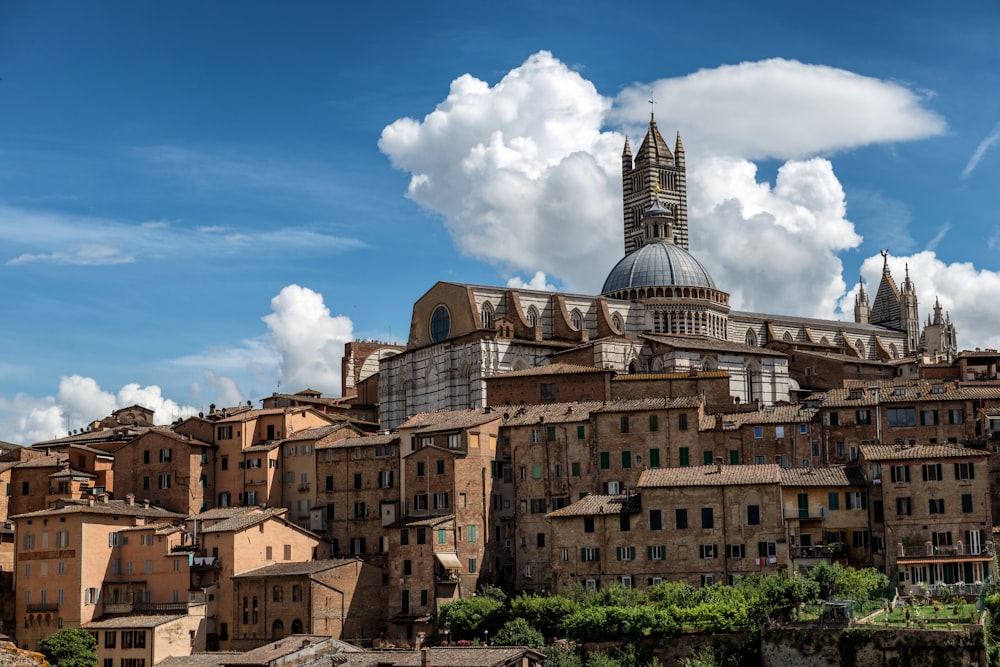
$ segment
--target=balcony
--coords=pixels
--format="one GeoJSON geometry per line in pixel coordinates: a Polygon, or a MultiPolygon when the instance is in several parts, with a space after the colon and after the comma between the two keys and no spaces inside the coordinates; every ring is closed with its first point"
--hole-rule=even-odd
{"type": "Polygon", "coordinates": [[[199,551],[200,547],[196,542],[192,544],[186,544],[174,545],[170,547],[170,553],[193,553],[199,551]]]}
{"type": "Polygon", "coordinates": [[[104,613],[109,615],[148,614],[185,614],[188,612],[189,602],[163,603],[139,602],[137,603],[105,603],[103,609],[104,613]]]}
{"type": "Polygon", "coordinates": [[[993,542],[989,541],[979,545],[968,545],[958,542],[953,545],[934,546],[930,541],[922,545],[912,546],[906,546],[902,544],[898,544],[897,558],[924,558],[977,557],[987,558],[993,556],[994,552],[993,542]]]}
{"type": "Polygon", "coordinates": [[[57,611],[59,607],[58,603],[50,602],[44,602],[42,603],[26,604],[26,611],[30,613],[41,612],[50,612],[57,611]]]}

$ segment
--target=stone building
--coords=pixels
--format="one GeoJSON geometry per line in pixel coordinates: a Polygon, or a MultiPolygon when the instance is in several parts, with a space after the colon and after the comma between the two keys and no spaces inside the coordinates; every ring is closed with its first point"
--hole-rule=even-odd
{"type": "Polygon", "coordinates": [[[730,583],[735,575],[775,572],[789,567],[789,552],[782,512],[781,468],[774,464],[728,466],[720,462],[715,465],[683,468],[666,468],[644,471],[639,480],[638,489],[642,497],[644,520],[634,538],[636,545],[661,544],[665,552],[662,573],[664,580],[682,580],[697,586],[717,582],[730,583]]]}
{"type": "Polygon", "coordinates": [[[321,443],[332,444],[341,440],[361,435],[360,431],[348,422],[341,422],[337,424],[311,427],[294,433],[280,442],[279,449],[281,456],[281,503],[289,512],[288,516],[300,527],[319,532],[324,531],[323,511],[318,499],[321,492],[317,446],[321,443]]]}
{"type": "Polygon", "coordinates": [[[114,616],[87,623],[83,628],[91,633],[96,639],[99,664],[141,667],[156,665],[168,658],[177,657],[188,659],[193,652],[204,650],[204,633],[205,619],[203,614],[137,614],[139,615],[114,616]]]}
{"type": "Polygon", "coordinates": [[[212,444],[157,426],[111,450],[114,455],[116,467],[120,470],[134,471],[133,474],[119,475],[114,492],[119,496],[130,494],[137,498],[148,499],[152,504],[185,514],[195,514],[205,510],[214,504],[215,490],[215,448],[212,444]]]}
{"type": "Polygon", "coordinates": [[[685,164],[679,138],[676,155],[671,155],[653,119],[634,161],[627,143],[623,159],[625,256],[608,272],[600,297],[439,282],[414,304],[406,350],[379,360],[379,392],[382,427],[393,429],[415,413],[486,406],[486,379],[495,374],[558,362],[613,370],[621,373],[727,371],[731,400],[766,405],[788,401],[799,385],[790,380],[787,354],[767,347],[776,341],[809,347],[865,362],[892,362],[934,351],[921,348],[915,288],[907,273],[902,291],[896,286],[886,264],[873,307],[861,293],[853,322],[731,311],[728,293],[716,285],[707,268],[688,252],[685,164]]]}
{"type": "Polygon", "coordinates": [[[860,468],[853,466],[782,468],[781,473],[783,512],[788,538],[790,565],[793,572],[803,573],[821,563],[839,562],[844,565],[867,567],[871,563],[872,549],[882,549],[882,543],[872,544],[867,498],[869,483],[860,468]]]}
{"type": "Polygon", "coordinates": [[[192,574],[192,586],[204,592],[208,600],[207,611],[209,621],[206,637],[208,650],[228,650],[238,641],[260,639],[254,636],[255,631],[244,626],[241,634],[236,634],[238,608],[234,588],[234,575],[275,563],[301,562],[327,558],[329,554],[325,543],[316,535],[297,526],[286,518],[287,511],[283,508],[226,507],[209,510],[188,519],[189,532],[195,537],[192,561],[199,565],[200,571],[192,574]]]}
{"type": "Polygon", "coordinates": [[[369,435],[319,441],[316,446],[317,506],[321,509],[324,522],[323,534],[330,544],[331,553],[336,556],[350,555],[364,557],[380,565],[386,551],[385,526],[394,522],[399,516],[400,439],[397,434],[369,435]]]}
{"type": "Polygon", "coordinates": [[[881,383],[869,386],[853,386],[811,395],[805,400],[819,411],[822,427],[821,442],[826,460],[832,463],[844,463],[857,458],[860,445],[898,442],[912,445],[946,443],[954,444],[984,442],[988,425],[984,421],[983,410],[1000,405],[1000,386],[965,386],[952,382],[911,381],[894,383],[881,383]]]}
{"type": "Polygon", "coordinates": [[[804,467],[824,465],[829,462],[823,451],[819,424],[816,418],[816,410],[803,405],[776,405],[757,410],[706,415],[701,419],[702,443],[700,463],[709,464],[719,456],[729,464],[749,463],[753,464],[778,463],[783,467],[804,467]]]}
{"type": "Polygon", "coordinates": [[[238,609],[235,619],[235,637],[233,647],[239,650],[248,650],[290,635],[312,634],[358,641],[378,637],[385,624],[384,607],[377,602],[382,599],[382,578],[380,569],[359,559],[339,559],[273,563],[235,575],[234,593],[238,609]]]}
{"type": "Polygon", "coordinates": [[[873,495],[871,513],[872,539],[881,543],[872,549],[876,553],[875,565],[883,567],[890,576],[898,574],[907,591],[917,590],[921,584],[975,584],[993,576],[994,549],[987,458],[988,452],[965,447],[942,443],[938,444],[903,445],[873,444],[860,446],[860,466],[871,481],[873,495]],[[884,557],[879,555],[884,543],[884,557]]]}

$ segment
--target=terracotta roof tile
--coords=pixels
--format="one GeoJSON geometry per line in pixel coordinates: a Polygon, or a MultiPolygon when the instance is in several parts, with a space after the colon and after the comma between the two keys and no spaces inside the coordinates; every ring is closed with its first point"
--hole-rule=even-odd
{"type": "Polygon", "coordinates": [[[171,622],[186,618],[184,614],[176,615],[137,615],[113,617],[99,620],[84,624],[81,627],[88,630],[99,629],[120,629],[143,628],[151,628],[171,622]]]}
{"type": "Polygon", "coordinates": [[[554,375],[581,374],[594,374],[615,373],[613,370],[589,366],[584,366],[561,363],[553,363],[497,374],[486,379],[498,378],[502,379],[509,378],[554,375]]]}
{"type": "Polygon", "coordinates": [[[875,445],[861,445],[860,449],[863,459],[873,461],[898,460],[925,460],[949,458],[989,457],[988,451],[948,444],[922,445],[907,445],[877,444],[875,445]]]}
{"type": "Polygon", "coordinates": [[[863,472],[858,467],[834,466],[833,467],[803,468],[781,468],[781,485],[791,487],[824,486],[867,486],[867,481],[863,472]]]}
{"type": "Polygon", "coordinates": [[[634,493],[626,495],[622,494],[616,495],[589,495],[567,506],[547,514],[547,518],[558,518],[584,516],[613,515],[625,513],[638,513],[641,509],[640,494],[634,493]]]}
{"type": "Polygon", "coordinates": [[[390,444],[399,442],[399,435],[395,433],[383,434],[353,437],[335,441],[320,443],[317,444],[316,449],[344,448],[359,447],[366,447],[390,444]]]}
{"type": "Polygon", "coordinates": [[[776,464],[732,465],[649,469],[642,472],[637,485],[638,489],[683,486],[713,486],[779,484],[781,480],[780,467],[776,464]]]}
{"type": "Polygon", "coordinates": [[[156,506],[144,507],[142,503],[130,504],[123,500],[109,500],[105,502],[98,501],[91,505],[84,501],[75,502],[65,501],[59,501],[56,506],[48,509],[20,514],[11,518],[28,518],[46,516],[57,516],[71,514],[109,514],[127,516],[136,516],[162,518],[184,518],[185,515],[169,511],[156,506]]]}
{"type": "Polygon", "coordinates": [[[503,422],[503,426],[537,425],[541,419],[548,424],[588,421],[592,412],[603,406],[603,402],[597,401],[535,404],[520,406],[507,406],[495,408],[502,415],[509,415],[503,422]]]}
{"type": "Polygon", "coordinates": [[[502,414],[491,408],[480,409],[441,411],[422,413],[412,417],[397,428],[401,429],[418,429],[424,432],[430,432],[468,428],[488,423],[500,419],[502,414]]]}
{"type": "Polygon", "coordinates": [[[675,348],[686,349],[707,350],[751,354],[755,356],[780,357],[788,357],[785,353],[765,348],[747,345],[743,343],[706,338],[698,336],[654,334],[642,334],[643,338],[675,348]]]}
{"type": "Polygon", "coordinates": [[[297,576],[313,574],[331,569],[358,562],[357,559],[331,559],[327,560],[313,560],[301,562],[286,562],[274,563],[233,575],[233,578],[245,578],[283,576],[297,576]]]}
{"type": "Polygon", "coordinates": [[[748,425],[809,423],[813,420],[817,410],[797,405],[777,405],[750,412],[722,413],[715,415],[709,428],[714,428],[721,421],[724,430],[738,430],[741,426],[748,425]]]}
{"type": "Polygon", "coordinates": [[[662,380],[701,379],[724,378],[730,377],[730,372],[725,370],[699,370],[692,372],[668,372],[634,373],[618,375],[611,380],[614,382],[662,380]]]}

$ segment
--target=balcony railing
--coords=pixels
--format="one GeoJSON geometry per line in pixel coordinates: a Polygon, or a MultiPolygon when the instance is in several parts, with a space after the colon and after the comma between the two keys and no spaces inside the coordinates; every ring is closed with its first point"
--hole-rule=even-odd
{"type": "Polygon", "coordinates": [[[200,545],[196,543],[191,544],[183,544],[175,545],[171,546],[170,551],[172,553],[191,553],[196,552],[200,549],[200,545]]]}
{"type": "Polygon", "coordinates": [[[103,609],[105,614],[131,614],[144,613],[149,614],[172,613],[187,613],[190,604],[187,602],[166,603],[138,602],[136,603],[105,603],[103,609]]]}
{"type": "Polygon", "coordinates": [[[26,612],[43,612],[58,611],[59,605],[54,602],[45,602],[43,603],[26,604],[26,612]]]}
{"type": "Polygon", "coordinates": [[[983,556],[993,556],[994,546],[992,542],[988,542],[978,545],[967,545],[960,542],[952,545],[935,546],[931,543],[913,546],[898,545],[898,558],[924,557],[983,556]]]}

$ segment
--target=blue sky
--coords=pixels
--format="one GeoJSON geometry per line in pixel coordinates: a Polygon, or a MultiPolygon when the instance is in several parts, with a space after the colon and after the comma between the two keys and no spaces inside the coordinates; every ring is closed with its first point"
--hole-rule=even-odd
{"type": "Polygon", "coordinates": [[[341,343],[350,338],[406,339],[412,302],[438,280],[542,285],[592,294],[621,253],[619,158],[624,134],[639,143],[653,95],[659,128],[670,138],[680,129],[688,153],[692,249],[741,309],[842,318],[860,273],[875,288],[885,247],[898,282],[907,264],[920,292],[922,318],[937,295],[957,323],[960,347],[999,346],[1000,192],[1000,8],[994,3],[910,3],[906,13],[865,3],[631,3],[624,14],[619,3],[280,3],[5,2],[0,3],[0,281],[9,313],[0,332],[0,440],[27,442],[61,433],[137,400],[158,409],[161,421],[207,407],[312,386],[337,394],[341,343]]]}

